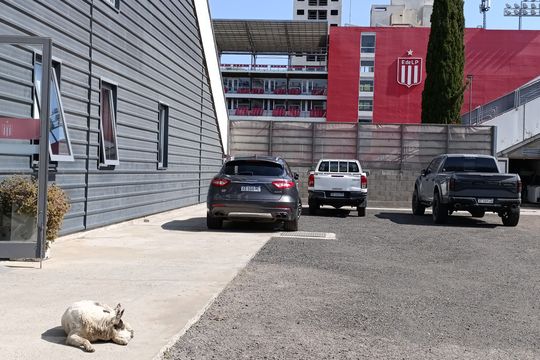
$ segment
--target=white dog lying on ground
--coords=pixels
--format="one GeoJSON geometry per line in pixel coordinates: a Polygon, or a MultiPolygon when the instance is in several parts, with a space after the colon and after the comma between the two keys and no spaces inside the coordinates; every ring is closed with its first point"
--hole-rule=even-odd
{"type": "Polygon", "coordinates": [[[120,319],[125,311],[119,303],[114,310],[106,305],[97,302],[85,300],[73,303],[64,313],[61,320],[62,326],[67,335],[66,344],[81,348],[88,352],[94,352],[95,350],[91,343],[98,340],[111,341],[121,345],[127,345],[129,341],[133,338],[133,331],[131,327],[120,319]]]}

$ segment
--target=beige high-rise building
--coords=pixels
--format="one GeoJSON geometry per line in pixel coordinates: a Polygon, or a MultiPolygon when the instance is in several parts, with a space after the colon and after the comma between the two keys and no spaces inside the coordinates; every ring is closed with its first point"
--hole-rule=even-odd
{"type": "MultiPolygon", "coordinates": [[[[335,26],[341,26],[342,22],[342,0],[293,0],[293,20],[320,20],[328,22],[329,28],[335,26]]],[[[322,65],[326,64],[326,55],[320,54],[312,54],[314,55],[300,56],[293,56],[291,63],[294,65],[322,65]]]]}
{"type": "Polygon", "coordinates": [[[370,26],[394,26],[417,27],[431,27],[430,19],[433,8],[434,0],[391,0],[391,5],[373,5],[371,9],[371,19],[370,26]]]}

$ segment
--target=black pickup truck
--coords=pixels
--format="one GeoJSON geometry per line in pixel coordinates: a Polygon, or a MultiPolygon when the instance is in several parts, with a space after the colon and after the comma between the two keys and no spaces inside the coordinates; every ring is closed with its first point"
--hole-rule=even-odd
{"type": "Polygon", "coordinates": [[[483,217],[486,211],[497,213],[505,226],[515,226],[519,223],[521,199],[521,189],[522,185],[519,175],[500,173],[495,157],[480,155],[472,155],[444,154],[433,159],[429,165],[416,180],[412,200],[412,210],[414,215],[423,215],[427,206],[433,206],[433,219],[435,223],[446,223],[449,215],[456,211],[462,210],[470,212],[473,217],[483,217]]]}

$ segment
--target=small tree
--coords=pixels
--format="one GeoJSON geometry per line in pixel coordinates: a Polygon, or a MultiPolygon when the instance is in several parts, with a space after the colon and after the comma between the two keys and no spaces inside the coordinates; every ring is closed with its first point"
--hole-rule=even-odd
{"type": "Polygon", "coordinates": [[[463,82],[464,68],[464,23],[463,0],[435,0],[431,17],[431,30],[429,39],[426,63],[426,78],[422,98],[422,123],[440,123],[445,124],[456,123],[460,122],[460,114],[463,102],[463,94],[466,87],[463,82]]]}

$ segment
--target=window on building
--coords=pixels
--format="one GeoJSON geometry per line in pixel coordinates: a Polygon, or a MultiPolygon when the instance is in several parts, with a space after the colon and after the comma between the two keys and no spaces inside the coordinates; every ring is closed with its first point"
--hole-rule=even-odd
{"type": "Polygon", "coordinates": [[[311,62],[315,62],[316,60],[316,56],[314,55],[310,55],[306,56],[306,61],[311,62]]]}
{"type": "Polygon", "coordinates": [[[317,0],[309,0],[308,3],[309,6],[317,6],[318,2],[317,0]]]}
{"type": "Polygon", "coordinates": [[[328,0],[319,0],[319,6],[327,6],[328,4],[328,0]]]}
{"type": "Polygon", "coordinates": [[[101,80],[100,103],[100,164],[107,166],[118,165],[119,161],[116,127],[117,86],[111,84],[101,80]]]}
{"type": "Polygon", "coordinates": [[[303,9],[299,9],[298,11],[297,9],[297,15],[304,15],[305,13],[303,9]]]}
{"type": "Polygon", "coordinates": [[[361,99],[363,100],[359,100],[359,111],[373,111],[373,100],[365,100],[361,99]]]}
{"type": "Polygon", "coordinates": [[[338,15],[338,10],[331,10],[331,15],[336,16],[338,15]]]}
{"type": "Polygon", "coordinates": [[[103,0],[107,3],[113,7],[118,10],[120,9],[120,0],[103,0]]]}
{"type": "MultiPolygon", "coordinates": [[[[49,89],[50,94],[49,109],[49,147],[50,159],[53,161],[74,161],[73,153],[64,112],[60,90],[60,83],[61,63],[53,61],[51,72],[51,81],[49,89]]],[[[40,118],[42,79],[43,70],[42,59],[41,55],[36,55],[34,65],[34,89],[33,116],[36,120],[40,118]]]]}
{"type": "Polygon", "coordinates": [[[317,10],[308,10],[308,19],[312,20],[316,20],[317,18],[317,10]]]}
{"type": "Polygon", "coordinates": [[[333,23],[329,25],[332,27],[335,27],[339,25],[337,24],[333,23]]]}
{"type": "Polygon", "coordinates": [[[168,142],[169,128],[169,107],[166,105],[160,103],[158,106],[159,133],[158,144],[158,169],[166,169],[168,166],[168,142]]]}
{"type": "Polygon", "coordinates": [[[318,19],[321,20],[326,20],[327,18],[327,10],[319,10],[318,13],[318,19]]]}
{"type": "Polygon", "coordinates": [[[361,39],[361,53],[374,53],[375,51],[375,35],[373,34],[362,34],[361,39]]]}
{"type": "Polygon", "coordinates": [[[374,81],[372,80],[360,80],[360,91],[363,92],[373,92],[374,86],[374,81]]]}
{"type": "Polygon", "coordinates": [[[326,61],[326,56],[324,55],[318,55],[317,57],[317,61],[319,62],[323,62],[326,61]]]}
{"type": "Polygon", "coordinates": [[[374,71],[374,61],[370,60],[361,60],[361,72],[364,73],[373,73],[374,71]]]}

